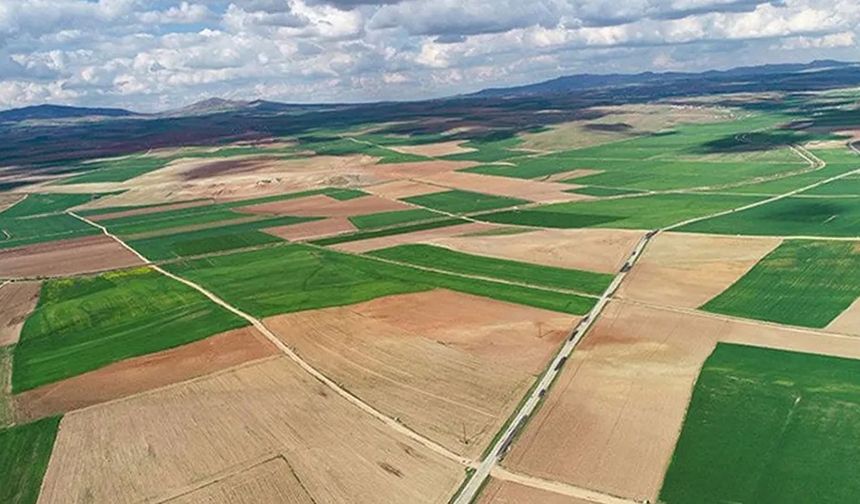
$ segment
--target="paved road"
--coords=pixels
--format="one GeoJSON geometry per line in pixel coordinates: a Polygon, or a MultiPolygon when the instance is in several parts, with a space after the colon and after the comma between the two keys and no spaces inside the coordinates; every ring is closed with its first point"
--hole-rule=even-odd
{"type": "Polygon", "coordinates": [[[217,304],[248,321],[285,355],[295,362],[303,369],[345,399],[362,410],[379,420],[397,432],[410,438],[437,453],[460,464],[468,466],[474,463],[470,460],[454,453],[437,443],[408,428],[396,420],[384,414],[341,387],[308,363],[287,346],[258,319],[246,313],[231,305],[213,293],[199,285],[165,270],[145,257],[109,231],[103,226],[73,212],[69,211],[70,215],[90,225],[100,229],[105,234],[133,253],[151,268],[168,277],[184,284],[198,291],[217,304]]]}

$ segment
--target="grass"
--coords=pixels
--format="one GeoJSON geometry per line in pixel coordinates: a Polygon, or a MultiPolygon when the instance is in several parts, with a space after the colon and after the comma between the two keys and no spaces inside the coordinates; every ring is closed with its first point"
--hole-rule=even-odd
{"type": "Polygon", "coordinates": [[[669,504],[712,504],[734,502],[770,504],[835,503],[855,502],[860,492],[860,481],[856,469],[860,463],[860,361],[856,360],[736,345],[719,344],[705,363],[697,381],[680,436],[660,493],[660,501],[669,504]]]}
{"type": "Polygon", "coordinates": [[[357,229],[371,229],[390,226],[412,222],[421,221],[444,217],[444,215],[425,209],[409,209],[383,212],[367,215],[356,216],[348,218],[357,229]]]}
{"type": "Polygon", "coordinates": [[[141,156],[130,156],[125,158],[115,159],[109,159],[81,165],[87,169],[86,173],[68,178],[60,182],[61,185],[112,182],[122,182],[161,168],[173,160],[173,158],[164,157],[164,158],[141,156]]]}
{"type": "Polygon", "coordinates": [[[789,197],[740,212],[698,222],[682,227],[680,231],[726,234],[783,236],[815,236],[856,237],[860,236],[860,198],[852,197],[805,198],[801,197],[789,197]]]}
{"type": "Polygon", "coordinates": [[[856,275],[860,268],[860,251],[856,243],[841,241],[823,241],[789,240],[782,244],[764,258],[728,289],[704,305],[703,309],[711,312],[807,327],[823,328],[855,301],[860,294],[860,278],[856,275]]]}
{"type": "Polygon", "coordinates": [[[281,238],[259,231],[265,228],[288,225],[317,220],[317,218],[284,216],[203,229],[194,231],[163,235],[127,241],[131,246],[150,260],[166,260],[175,258],[221,252],[242,248],[284,242],[281,238]]]}
{"type": "Polygon", "coordinates": [[[0,220],[2,220],[63,212],[67,209],[89,202],[103,196],[98,194],[63,194],[35,193],[33,194],[28,194],[26,198],[4,211],[0,213],[0,220]]]}
{"type": "Polygon", "coordinates": [[[16,393],[83,373],[128,358],[179,346],[224,331],[246,325],[244,320],[221,308],[193,289],[147,268],[137,268],[107,273],[93,277],[50,280],[43,283],[38,305],[24,324],[19,342],[15,348],[12,384],[16,393]]]}
{"type": "Polygon", "coordinates": [[[102,220],[100,224],[108,228],[112,233],[123,236],[127,236],[168,230],[174,228],[180,228],[228,221],[236,219],[253,217],[253,215],[236,212],[229,208],[219,205],[205,205],[145,214],[133,215],[102,220]]]}
{"type": "Polygon", "coordinates": [[[171,271],[205,286],[232,304],[259,317],[305,310],[352,304],[388,295],[422,291],[439,287],[491,298],[567,313],[582,315],[594,305],[594,299],[576,295],[462,277],[450,274],[430,272],[305,245],[294,244],[286,246],[178,262],[165,266],[171,271]]]}
{"type": "Polygon", "coordinates": [[[360,231],[356,233],[346,234],[314,240],[309,243],[322,246],[327,246],[336,244],[349,242],[394,235],[439,228],[467,223],[466,219],[456,218],[448,218],[429,222],[425,222],[414,224],[410,224],[382,229],[365,231],[360,231]]]}
{"type": "Polygon", "coordinates": [[[74,238],[98,234],[102,231],[68,214],[51,214],[24,218],[14,218],[6,219],[0,218],[0,249],[26,245],[56,240],[74,238]]]}
{"type": "Polygon", "coordinates": [[[567,269],[483,256],[467,254],[441,247],[423,244],[407,244],[370,252],[374,256],[406,263],[463,274],[482,276],[542,287],[564,289],[599,295],[607,288],[613,279],[612,275],[572,269],[567,269]]]}
{"type": "Polygon", "coordinates": [[[605,200],[561,203],[520,210],[505,211],[481,215],[479,219],[491,222],[557,228],[605,227],[616,228],[649,229],[667,226],[687,219],[701,216],[745,205],[761,199],[760,197],[740,195],[693,194],[671,193],[605,200]]]}
{"type": "Polygon", "coordinates": [[[0,430],[0,491],[0,502],[7,504],[35,504],[38,498],[43,478],[49,462],[59,425],[60,417],[50,417],[31,423],[0,430]]]}
{"type": "Polygon", "coordinates": [[[509,207],[527,203],[528,201],[519,199],[459,190],[451,190],[406,198],[402,200],[410,203],[432,209],[453,213],[468,213],[509,207]]]}

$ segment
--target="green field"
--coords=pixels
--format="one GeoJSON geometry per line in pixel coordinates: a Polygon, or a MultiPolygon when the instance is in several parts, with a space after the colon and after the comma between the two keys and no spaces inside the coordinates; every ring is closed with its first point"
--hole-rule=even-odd
{"type": "MultiPolygon", "coordinates": [[[[605,197],[635,194],[641,191],[636,190],[610,187],[594,186],[588,186],[580,188],[567,190],[566,192],[576,194],[580,194],[599,197],[605,197]]],[[[575,183],[572,179],[570,183],[575,183]]]]}
{"type": "Polygon", "coordinates": [[[528,201],[519,199],[458,190],[445,191],[406,198],[402,200],[413,204],[446,212],[461,214],[509,207],[529,203],[528,201]]]}
{"type": "Polygon", "coordinates": [[[803,195],[817,195],[840,196],[844,195],[856,197],[860,196],[860,175],[853,175],[817,187],[811,190],[804,192],[803,195]]]}
{"type": "Polygon", "coordinates": [[[283,226],[316,220],[318,218],[285,216],[276,217],[185,232],[157,236],[135,240],[129,240],[128,244],[150,260],[162,260],[220,252],[242,248],[284,242],[281,238],[258,231],[270,227],[283,226]]]}
{"type": "Polygon", "coordinates": [[[576,295],[454,276],[449,274],[430,272],[304,245],[295,244],[286,246],[174,263],[166,266],[170,271],[203,285],[239,308],[260,317],[297,311],[352,304],[388,295],[421,291],[441,287],[477,295],[578,315],[586,313],[594,304],[594,299],[576,295]]]}
{"type": "Polygon", "coordinates": [[[860,237],[860,197],[840,197],[812,198],[792,197],[779,200],[750,209],[698,222],[679,228],[679,231],[724,234],[787,236],[807,236],[860,237]]]}
{"type": "Polygon", "coordinates": [[[138,268],[107,273],[94,277],[48,280],[43,284],[38,305],[24,324],[19,342],[14,350],[13,391],[18,392],[90,371],[117,361],[182,345],[224,331],[246,325],[246,321],[217,306],[195,290],[147,268],[138,268]]]}
{"type": "Polygon", "coordinates": [[[448,218],[446,219],[410,224],[382,229],[375,230],[361,231],[354,233],[346,234],[309,241],[313,244],[324,246],[381,237],[439,228],[468,223],[465,219],[457,218],[448,218]]]}
{"type": "Polygon", "coordinates": [[[359,154],[381,158],[378,163],[402,163],[428,160],[428,157],[398,152],[359,138],[354,139],[348,138],[320,138],[308,137],[300,139],[302,147],[312,150],[318,155],[341,156],[359,154]]]}
{"type": "Polygon", "coordinates": [[[44,475],[48,465],[59,425],[60,417],[50,417],[31,423],[0,430],[0,502],[7,504],[32,504],[36,503],[44,475]]]}
{"type": "Polygon", "coordinates": [[[425,209],[409,209],[383,212],[367,215],[356,216],[348,218],[357,229],[371,229],[390,226],[418,221],[422,221],[446,217],[444,215],[425,209]]]}
{"type": "Polygon", "coordinates": [[[0,213],[0,220],[63,212],[67,209],[80,205],[99,198],[105,195],[95,194],[63,194],[35,193],[30,194],[10,208],[0,213]]]}
{"type": "Polygon", "coordinates": [[[174,158],[164,158],[140,156],[131,156],[123,158],[103,160],[81,165],[88,172],[60,181],[62,185],[75,184],[113,182],[122,182],[161,168],[170,162],[174,158]]]}
{"type": "Polygon", "coordinates": [[[729,315],[808,327],[823,328],[850,305],[860,294],[860,251],[856,243],[844,241],[789,240],[783,243],[759,262],[751,270],[728,289],[701,307],[705,310],[729,315]]]}
{"type": "Polygon", "coordinates": [[[253,215],[234,211],[221,205],[205,205],[145,214],[133,215],[102,220],[99,223],[109,229],[112,233],[123,236],[157,232],[166,230],[228,221],[242,218],[246,219],[253,218],[253,215]]]}
{"type": "Polygon", "coordinates": [[[671,504],[759,503],[764,504],[822,504],[855,502],[860,494],[860,478],[856,470],[860,462],[860,361],[840,358],[719,343],[700,373],[676,448],[660,493],[660,502],[671,504]]]}
{"type": "Polygon", "coordinates": [[[613,279],[613,275],[571,269],[567,269],[462,253],[446,248],[423,244],[409,244],[373,251],[368,254],[381,258],[457,273],[480,276],[544,287],[570,290],[599,295],[607,288],[613,279]]]}
{"type": "Polygon", "coordinates": [[[68,214],[51,214],[22,218],[0,218],[0,249],[20,246],[55,240],[77,238],[101,233],[100,230],[68,214]]]}
{"type": "Polygon", "coordinates": [[[507,224],[514,224],[556,228],[607,227],[614,228],[649,229],[667,226],[688,219],[746,205],[762,198],[756,196],[670,193],[616,199],[553,204],[521,210],[505,211],[481,215],[479,220],[507,224]]]}

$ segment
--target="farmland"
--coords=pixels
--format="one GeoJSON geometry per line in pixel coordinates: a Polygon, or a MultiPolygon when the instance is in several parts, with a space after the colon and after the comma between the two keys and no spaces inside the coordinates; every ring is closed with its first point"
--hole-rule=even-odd
{"type": "Polygon", "coordinates": [[[123,359],[181,345],[219,332],[246,325],[245,321],[217,306],[192,289],[147,268],[138,268],[109,273],[89,278],[51,280],[44,283],[38,305],[24,325],[19,342],[14,351],[13,390],[17,392],[89,371],[123,359]]]}
{"type": "Polygon", "coordinates": [[[859,461],[857,425],[860,420],[860,361],[734,345],[719,345],[706,362],[697,381],[681,435],[660,494],[661,500],[668,504],[734,502],[784,503],[823,502],[849,502],[860,492],[860,481],[851,469],[859,461]]]}
{"type": "Polygon", "coordinates": [[[481,220],[498,223],[557,228],[606,227],[614,228],[649,229],[665,226],[688,219],[728,210],[755,202],[758,198],[754,196],[735,195],[687,194],[659,194],[608,200],[553,204],[521,210],[504,211],[480,215],[481,220]]]}
{"type": "Polygon", "coordinates": [[[369,229],[392,226],[411,222],[444,218],[441,214],[424,209],[414,209],[408,210],[390,211],[373,214],[350,217],[350,221],[359,229],[369,229]]]}
{"type": "Polygon", "coordinates": [[[600,294],[607,288],[612,279],[612,275],[577,270],[557,268],[501,259],[471,255],[436,246],[420,244],[398,246],[371,252],[374,256],[406,263],[458,273],[483,276],[538,286],[579,291],[591,294],[600,294]]]}
{"type": "Polygon", "coordinates": [[[4,503],[17,504],[35,504],[39,495],[40,486],[52,451],[60,418],[55,417],[28,424],[8,428],[0,430],[0,498],[4,503]]]}
{"type": "Polygon", "coordinates": [[[785,242],[765,257],[731,287],[701,307],[712,312],[794,325],[822,328],[852,304],[860,295],[860,286],[855,273],[860,267],[860,255],[855,244],[850,242],[790,240],[785,242]]]}
{"type": "Polygon", "coordinates": [[[457,190],[442,192],[404,198],[409,203],[440,211],[452,213],[466,213],[504,208],[527,203],[527,201],[520,199],[496,196],[457,190]]]}
{"type": "Polygon", "coordinates": [[[68,214],[51,214],[22,218],[12,218],[4,219],[0,213],[0,249],[9,248],[57,240],[83,237],[100,233],[98,229],[87,224],[68,214]]]}

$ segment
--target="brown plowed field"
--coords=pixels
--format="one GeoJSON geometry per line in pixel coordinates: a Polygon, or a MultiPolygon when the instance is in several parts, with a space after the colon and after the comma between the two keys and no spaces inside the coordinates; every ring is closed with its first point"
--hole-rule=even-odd
{"type": "Polygon", "coordinates": [[[415,196],[439,192],[441,188],[435,185],[426,184],[409,180],[397,180],[362,188],[366,191],[379,196],[391,199],[400,199],[415,196]]]}
{"type": "Polygon", "coordinates": [[[15,396],[17,416],[20,422],[28,421],[74,410],[194,378],[244,363],[277,354],[277,349],[257,331],[250,326],[225,332],[179,347],[147,355],[124,360],[90,372],[24,392],[15,396]]]}
{"type": "Polygon", "coordinates": [[[19,340],[20,332],[27,317],[37,304],[41,286],[40,282],[12,282],[0,285],[0,346],[15,344],[19,340]]]}
{"type": "Polygon", "coordinates": [[[109,212],[101,214],[86,217],[91,221],[99,222],[103,220],[118,218],[123,217],[148,214],[201,206],[214,203],[212,199],[203,199],[201,200],[154,206],[109,212]]]}
{"type": "Polygon", "coordinates": [[[693,308],[699,307],[729,287],[745,274],[758,262],[781,243],[781,238],[745,238],[677,233],[659,234],[649,245],[619,290],[619,297],[656,304],[693,308]]]}
{"type": "Polygon", "coordinates": [[[4,250],[0,250],[0,277],[19,278],[51,276],[62,276],[124,268],[144,264],[137,256],[106,235],[98,235],[43,243],[4,250]]]}
{"type": "Polygon", "coordinates": [[[319,503],[444,503],[461,482],[463,471],[459,465],[396,433],[330,390],[286,358],[276,358],[65,415],[62,421],[38,502],[43,504],[96,502],[125,503],[163,500],[200,486],[200,483],[235,475],[272,456],[283,455],[310,496],[319,503]]]}
{"type": "Polygon", "coordinates": [[[308,494],[285,459],[281,455],[249,468],[241,473],[234,474],[201,487],[183,495],[162,502],[172,504],[257,504],[261,503],[296,504],[314,504],[313,498],[308,494]]]}
{"type": "Polygon", "coordinates": [[[475,222],[470,222],[451,226],[381,237],[342,243],[333,245],[332,248],[347,252],[361,253],[402,244],[417,243],[428,241],[435,238],[448,237],[491,230],[500,227],[492,224],[475,222]]]}
{"type": "Polygon", "coordinates": [[[492,478],[482,492],[478,499],[478,504],[594,504],[590,501],[584,500],[507,481],[492,478]]]}
{"type": "Polygon", "coordinates": [[[522,234],[486,236],[436,237],[425,241],[468,253],[535,263],[551,266],[609,273],[616,273],[627,259],[630,252],[644,233],[639,231],[599,229],[554,229],[532,231],[522,234]]]}
{"type": "Polygon", "coordinates": [[[241,207],[236,209],[242,212],[258,214],[272,214],[302,216],[337,217],[346,217],[371,214],[381,212],[411,209],[409,205],[401,202],[370,195],[343,201],[338,200],[325,195],[317,195],[300,198],[241,207]]]}
{"type": "Polygon", "coordinates": [[[589,196],[563,192],[574,187],[567,184],[477,174],[462,172],[447,172],[426,176],[418,174],[413,175],[417,180],[445,186],[450,188],[516,198],[537,202],[553,202],[587,200],[595,198],[589,196]]]}
{"type": "Polygon", "coordinates": [[[388,415],[400,418],[404,424],[458,453],[468,456],[477,456],[500,427],[575,322],[574,317],[444,290],[435,291],[386,297],[355,305],[282,315],[266,319],[266,324],[290,347],[329,377],[388,415]]]}
{"type": "Polygon", "coordinates": [[[356,230],[352,223],[346,217],[337,217],[326,219],[263,229],[261,231],[291,241],[319,238],[356,230]]]}
{"type": "Polygon", "coordinates": [[[392,150],[399,152],[430,157],[435,157],[472,152],[476,150],[472,148],[462,147],[463,140],[450,141],[420,145],[405,145],[388,147],[392,150]]]}
{"type": "Polygon", "coordinates": [[[810,331],[801,331],[616,301],[609,304],[595,326],[572,355],[544,403],[505,459],[504,465],[523,473],[637,500],[655,499],[674,448],[691,394],[702,364],[719,341],[857,358],[860,354],[860,338],[834,337],[810,331]]]}

